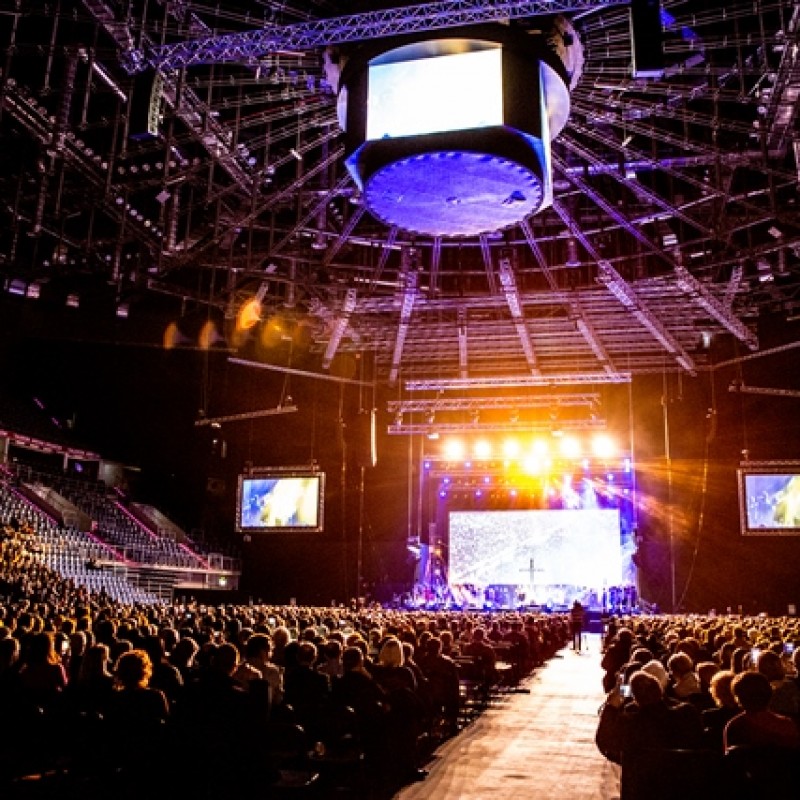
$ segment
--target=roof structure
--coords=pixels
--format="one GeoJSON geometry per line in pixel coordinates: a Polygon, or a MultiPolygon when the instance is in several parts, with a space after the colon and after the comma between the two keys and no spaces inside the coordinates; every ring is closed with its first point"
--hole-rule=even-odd
{"type": "Polygon", "coordinates": [[[240,308],[258,292],[264,326],[281,323],[267,359],[291,367],[291,353],[304,349],[303,369],[328,375],[348,356],[368,353],[376,382],[432,391],[554,386],[585,392],[588,384],[621,383],[638,374],[667,371],[695,374],[706,367],[708,337],[725,337],[744,352],[758,352],[760,319],[796,316],[800,303],[800,236],[797,98],[800,91],[800,7],[791,0],[663,2],[664,69],[657,77],[634,77],[629,4],[614,2],[520,2],[493,0],[365,7],[362,14],[338,0],[206,2],[126,0],[19,0],[0,14],[0,137],[0,265],[6,289],[39,302],[98,302],[136,319],[137,308],[154,303],[175,317],[203,316],[216,326],[218,340],[247,358],[247,342],[232,331],[240,308]],[[324,47],[351,48],[368,39],[498,21],[530,32],[549,28],[556,13],[567,15],[579,37],[585,59],[565,128],[553,142],[553,204],[507,229],[472,237],[415,236],[374,219],[345,168],[335,98],[323,67],[324,47]]]}

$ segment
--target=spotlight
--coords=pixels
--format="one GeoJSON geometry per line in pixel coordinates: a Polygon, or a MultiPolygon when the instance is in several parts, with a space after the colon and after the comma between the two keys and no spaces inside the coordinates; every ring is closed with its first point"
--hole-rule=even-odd
{"type": "Polygon", "coordinates": [[[456,439],[450,439],[445,443],[444,448],[445,455],[449,460],[458,461],[462,459],[465,453],[465,447],[463,441],[456,439]]]}
{"type": "Polygon", "coordinates": [[[484,460],[491,457],[492,450],[491,443],[487,440],[479,440],[475,443],[473,452],[475,457],[476,458],[484,460]]]}
{"type": "Polygon", "coordinates": [[[609,436],[604,434],[599,434],[592,440],[592,448],[595,455],[600,458],[609,458],[613,457],[617,449],[615,444],[609,436]]]}
{"type": "Polygon", "coordinates": [[[506,458],[513,459],[519,455],[521,447],[518,441],[514,439],[507,439],[503,445],[503,453],[506,458]]]}
{"type": "Polygon", "coordinates": [[[576,437],[572,436],[565,436],[560,443],[560,449],[562,456],[572,459],[580,457],[581,449],[580,443],[576,437]]]}

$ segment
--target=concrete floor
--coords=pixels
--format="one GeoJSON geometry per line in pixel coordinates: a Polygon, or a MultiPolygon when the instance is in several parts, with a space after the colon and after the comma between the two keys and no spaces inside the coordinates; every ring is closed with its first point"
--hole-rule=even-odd
{"type": "Polygon", "coordinates": [[[599,636],[590,634],[585,637],[587,646],[580,655],[566,648],[522,684],[530,690],[529,694],[516,693],[503,696],[466,729],[438,749],[428,767],[430,774],[424,781],[407,786],[395,795],[396,800],[582,800],[617,800],[619,796],[619,768],[604,759],[594,746],[594,735],[602,700],[599,636]]]}

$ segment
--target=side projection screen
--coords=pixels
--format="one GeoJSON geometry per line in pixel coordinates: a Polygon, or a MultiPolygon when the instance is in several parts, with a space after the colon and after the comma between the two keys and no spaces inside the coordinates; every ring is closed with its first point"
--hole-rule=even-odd
{"type": "Polygon", "coordinates": [[[258,474],[240,475],[238,486],[236,528],[239,533],[317,532],[323,530],[324,488],[324,473],[282,474],[264,472],[258,474]]]}
{"type": "Polygon", "coordinates": [[[773,466],[767,464],[762,467],[743,467],[738,471],[741,529],[742,535],[800,535],[800,464],[773,466]]]}

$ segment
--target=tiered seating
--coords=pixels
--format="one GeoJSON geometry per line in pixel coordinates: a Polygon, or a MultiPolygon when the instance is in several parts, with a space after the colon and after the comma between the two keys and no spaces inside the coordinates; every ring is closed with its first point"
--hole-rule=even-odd
{"type": "Polygon", "coordinates": [[[50,475],[40,472],[32,472],[30,477],[51,487],[87,515],[97,526],[94,532],[97,537],[123,552],[128,560],[136,563],[194,569],[203,569],[206,565],[202,558],[172,539],[150,531],[125,511],[119,499],[101,482],[81,481],[63,476],[50,475]]]}
{"type": "Polygon", "coordinates": [[[159,603],[159,597],[132,584],[125,575],[114,571],[114,564],[121,566],[121,562],[115,562],[112,551],[80,531],[62,527],[16,494],[5,484],[0,481],[0,526],[13,522],[30,533],[27,552],[33,559],[62,578],[95,594],[103,592],[111,599],[124,604],[147,603],[159,603]]]}

